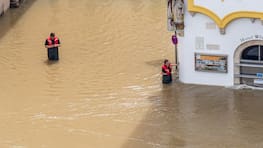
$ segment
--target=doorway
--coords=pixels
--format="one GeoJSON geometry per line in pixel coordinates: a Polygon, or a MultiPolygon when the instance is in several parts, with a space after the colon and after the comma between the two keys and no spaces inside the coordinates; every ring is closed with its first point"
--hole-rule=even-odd
{"type": "Polygon", "coordinates": [[[249,41],[242,44],[238,47],[234,55],[235,68],[234,71],[234,84],[236,85],[243,84],[251,86],[258,86],[263,87],[263,78],[262,80],[263,73],[263,41],[257,40],[252,40],[254,41],[249,41]]]}

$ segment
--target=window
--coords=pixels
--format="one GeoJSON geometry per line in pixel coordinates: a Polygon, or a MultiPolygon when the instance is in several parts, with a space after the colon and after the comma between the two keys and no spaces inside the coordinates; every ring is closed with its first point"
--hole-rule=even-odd
{"type": "Polygon", "coordinates": [[[260,60],[262,60],[263,62],[263,46],[260,46],[260,60]]]}
{"type": "MultiPolygon", "coordinates": [[[[260,52],[260,48],[258,47],[261,47],[257,45],[255,46],[251,46],[245,49],[242,54],[242,59],[245,60],[258,60],[256,61],[260,60],[260,55],[259,57],[260,52]]],[[[261,51],[262,54],[261,54],[263,58],[263,54],[261,51]]],[[[262,57],[261,59],[263,59],[262,57]]],[[[262,49],[263,51],[263,48],[262,49]]]]}

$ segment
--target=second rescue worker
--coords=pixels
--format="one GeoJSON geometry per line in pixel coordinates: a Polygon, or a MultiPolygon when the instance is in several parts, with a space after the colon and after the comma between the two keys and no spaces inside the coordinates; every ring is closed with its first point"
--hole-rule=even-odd
{"type": "Polygon", "coordinates": [[[55,36],[55,33],[50,33],[50,37],[47,38],[45,44],[46,49],[47,47],[48,53],[48,59],[51,60],[59,60],[59,56],[58,47],[60,47],[60,39],[59,41],[58,37],[55,36]]]}
{"type": "Polygon", "coordinates": [[[172,82],[172,66],[176,66],[176,64],[171,64],[168,59],[165,59],[163,64],[162,67],[162,80],[163,84],[168,84],[172,82]]]}

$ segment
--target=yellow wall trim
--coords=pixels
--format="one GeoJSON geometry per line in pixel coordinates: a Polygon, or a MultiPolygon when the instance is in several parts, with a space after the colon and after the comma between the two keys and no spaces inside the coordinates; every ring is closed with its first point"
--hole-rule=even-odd
{"type": "Polygon", "coordinates": [[[194,0],[188,0],[188,11],[196,13],[201,13],[208,16],[213,20],[214,20],[216,24],[217,24],[219,28],[223,29],[232,21],[239,18],[252,18],[259,19],[263,20],[263,12],[256,12],[244,11],[240,11],[232,13],[231,13],[227,15],[222,19],[215,14],[215,13],[208,9],[203,7],[194,5],[194,0]]]}

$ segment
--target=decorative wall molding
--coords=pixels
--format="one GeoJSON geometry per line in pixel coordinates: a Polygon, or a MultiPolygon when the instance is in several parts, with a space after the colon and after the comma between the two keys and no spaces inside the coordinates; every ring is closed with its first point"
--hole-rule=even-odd
{"type": "Polygon", "coordinates": [[[222,18],[221,18],[215,13],[207,8],[201,6],[195,5],[194,0],[188,0],[188,11],[191,13],[200,13],[206,15],[211,18],[211,19],[215,21],[215,22],[221,30],[225,30],[226,26],[232,21],[241,18],[259,19],[263,21],[263,12],[259,12],[243,11],[231,12],[233,13],[228,14],[222,18]]]}

